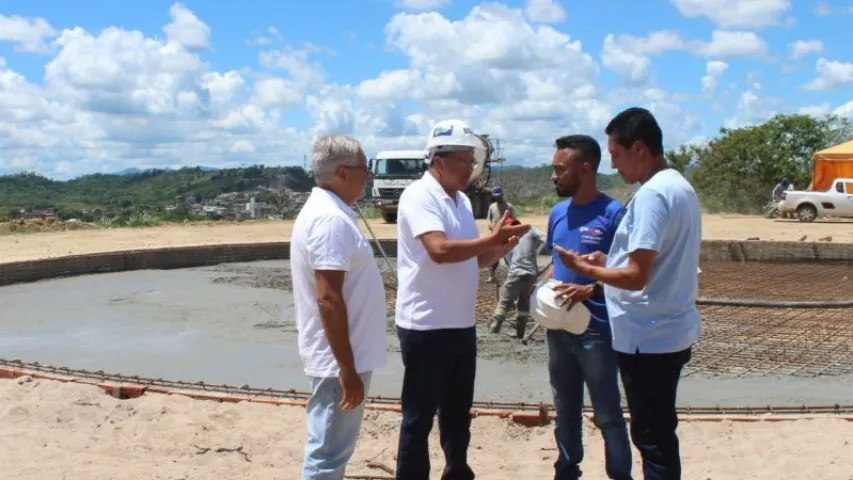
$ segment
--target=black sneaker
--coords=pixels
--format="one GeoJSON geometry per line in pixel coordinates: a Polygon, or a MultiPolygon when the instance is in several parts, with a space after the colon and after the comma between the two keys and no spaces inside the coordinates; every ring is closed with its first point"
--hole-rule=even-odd
{"type": "Polygon", "coordinates": [[[494,315],[490,320],[488,325],[490,333],[495,334],[499,333],[501,329],[504,318],[498,315],[494,315]]]}
{"type": "Polygon", "coordinates": [[[523,318],[516,318],[515,325],[517,338],[521,339],[525,337],[524,336],[526,330],[526,326],[529,319],[525,317],[523,318]]]}

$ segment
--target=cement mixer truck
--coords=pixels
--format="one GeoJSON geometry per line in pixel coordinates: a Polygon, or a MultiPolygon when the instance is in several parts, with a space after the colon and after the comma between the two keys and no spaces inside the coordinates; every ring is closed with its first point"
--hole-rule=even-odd
{"type": "MultiPolygon", "coordinates": [[[[424,150],[396,150],[378,152],[375,157],[369,160],[369,167],[373,174],[372,198],[384,221],[388,223],[396,223],[398,200],[404,188],[422,176],[427,168],[424,150]]],[[[475,218],[482,219],[486,217],[491,200],[490,185],[492,164],[503,163],[501,141],[485,135],[477,135],[486,149],[486,155],[475,164],[468,186],[464,193],[470,198],[475,218]]]]}

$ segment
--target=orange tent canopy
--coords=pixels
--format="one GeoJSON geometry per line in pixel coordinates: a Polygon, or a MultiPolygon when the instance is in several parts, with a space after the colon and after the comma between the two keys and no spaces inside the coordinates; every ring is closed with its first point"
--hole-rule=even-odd
{"type": "Polygon", "coordinates": [[[812,182],[808,190],[813,190],[824,191],[830,188],[833,182],[837,178],[853,178],[853,139],[851,141],[822,150],[814,154],[814,160],[812,182]]]}

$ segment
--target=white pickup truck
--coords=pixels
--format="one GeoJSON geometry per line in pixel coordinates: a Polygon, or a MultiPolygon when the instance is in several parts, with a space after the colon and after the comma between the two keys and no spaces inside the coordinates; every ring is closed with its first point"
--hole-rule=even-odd
{"type": "Polygon", "coordinates": [[[827,191],[788,191],[782,193],[782,199],[779,203],[778,208],[781,213],[795,212],[801,222],[811,222],[820,217],[853,217],[853,178],[837,178],[827,191]]]}

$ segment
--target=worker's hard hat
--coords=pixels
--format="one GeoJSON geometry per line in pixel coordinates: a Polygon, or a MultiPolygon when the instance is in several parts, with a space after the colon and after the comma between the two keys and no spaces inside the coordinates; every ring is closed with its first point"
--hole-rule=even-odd
{"type": "Polygon", "coordinates": [[[530,312],[535,321],[547,329],[562,330],[579,335],[584,333],[587,329],[591,320],[590,312],[582,302],[575,302],[566,306],[560,307],[557,302],[553,288],[561,283],[551,279],[545,282],[535,289],[530,300],[530,312]]]}
{"type": "Polygon", "coordinates": [[[500,186],[496,186],[491,190],[491,194],[493,197],[497,197],[502,195],[503,193],[502,189],[500,186]]]}
{"type": "Polygon", "coordinates": [[[444,120],[436,123],[431,129],[427,142],[425,153],[426,162],[430,162],[436,153],[444,151],[457,151],[474,150],[475,155],[485,155],[485,147],[483,143],[468,126],[466,123],[460,120],[444,120]]]}

